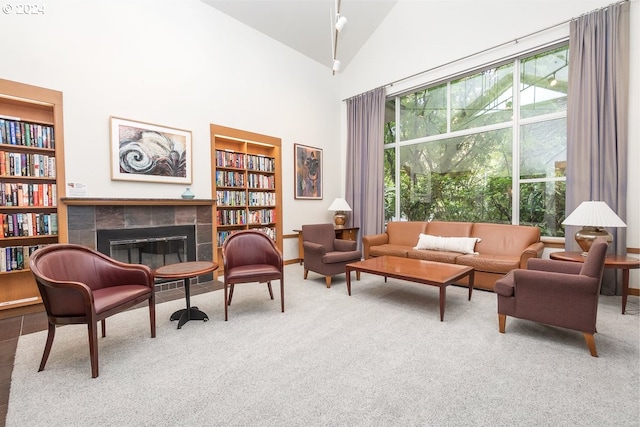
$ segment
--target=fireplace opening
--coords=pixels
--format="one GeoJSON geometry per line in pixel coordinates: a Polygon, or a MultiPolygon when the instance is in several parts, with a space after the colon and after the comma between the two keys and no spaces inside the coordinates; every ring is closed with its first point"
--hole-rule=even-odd
{"type": "Polygon", "coordinates": [[[180,225],[178,226],[166,226],[124,229],[105,229],[97,230],[97,250],[121,262],[147,265],[154,269],[164,265],[196,260],[196,250],[195,225],[180,225]]]}

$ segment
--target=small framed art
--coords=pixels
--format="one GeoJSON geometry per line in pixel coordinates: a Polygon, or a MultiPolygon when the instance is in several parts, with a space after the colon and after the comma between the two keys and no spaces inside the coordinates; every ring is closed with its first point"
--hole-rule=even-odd
{"type": "Polygon", "coordinates": [[[295,166],[295,193],[294,195],[295,199],[323,199],[322,175],[323,171],[323,153],[322,149],[307,146],[299,144],[294,144],[295,166]]]}

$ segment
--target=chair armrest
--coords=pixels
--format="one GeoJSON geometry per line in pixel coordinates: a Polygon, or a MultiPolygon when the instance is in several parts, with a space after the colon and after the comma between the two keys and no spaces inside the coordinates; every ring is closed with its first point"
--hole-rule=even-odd
{"type": "Polygon", "coordinates": [[[324,246],[320,244],[307,241],[303,241],[303,245],[305,252],[314,253],[320,255],[325,255],[327,251],[325,247],[326,246],[324,246]]]}
{"type": "Polygon", "coordinates": [[[599,291],[599,281],[591,277],[577,274],[570,274],[555,272],[532,270],[524,270],[518,269],[513,271],[515,287],[515,294],[517,298],[521,298],[525,295],[536,295],[536,297],[545,295],[554,300],[562,300],[563,298],[574,299],[578,295],[597,295],[599,291]]]}
{"type": "Polygon", "coordinates": [[[363,236],[362,239],[363,245],[364,259],[370,258],[369,253],[371,246],[377,246],[382,245],[388,243],[388,239],[389,237],[387,232],[379,234],[363,236]]]}
{"type": "Polygon", "coordinates": [[[535,242],[530,245],[521,253],[520,260],[519,268],[523,269],[527,268],[527,264],[530,259],[541,258],[544,248],[544,244],[541,242],[535,242]]]}
{"type": "Polygon", "coordinates": [[[553,260],[547,259],[533,258],[528,261],[527,269],[532,270],[536,270],[550,272],[554,272],[568,274],[579,274],[582,268],[582,263],[567,261],[553,260]]]}
{"type": "Polygon", "coordinates": [[[348,251],[352,251],[357,249],[357,242],[355,241],[343,239],[334,239],[334,250],[344,252],[348,251]]]}
{"type": "Polygon", "coordinates": [[[113,286],[137,284],[144,285],[152,289],[154,288],[154,281],[153,274],[150,267],[140,264],[127,264],[114,260],[113,260],[102,263],[95,263],[96,273],[97,275],[102,276],[106,275],[109,286],[113,286]]]}

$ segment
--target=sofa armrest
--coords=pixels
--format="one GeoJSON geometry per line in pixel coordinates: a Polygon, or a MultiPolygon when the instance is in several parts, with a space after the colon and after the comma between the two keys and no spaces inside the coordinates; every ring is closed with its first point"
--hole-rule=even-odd
{"type": "Polygon", "coordinates": [[[535,258],[541,258],[544,248],[544,244],[541,242],[535,242],[530,245],[521,253],[520,258],[519,268],[526,269],[529,260],[535,258]]]}
{"type": "Polygon", "coordinates": [[[377,246],[382,245],[388,243],[389,237],[386,232],[380,234],[364,236],[362,238],[363,245],[364,259],[370,258],[369,254],[369,250],[371,246],[377,246]]]}
{"type": "Polygon", "coordinates": [[[343,239],[335,239],[334,242],[334,250],[342,252],[353,251],[357,249],[357,242],[355,241],[343,239]]]}
{"type": "Polygon", "coordinates": [[[303,244],[304,250],[305,252],[314,253],[319,255],[322,256],[326,254],[326,247],[320,244],[311,242],[309,241],[304,241],[303,244]]]}

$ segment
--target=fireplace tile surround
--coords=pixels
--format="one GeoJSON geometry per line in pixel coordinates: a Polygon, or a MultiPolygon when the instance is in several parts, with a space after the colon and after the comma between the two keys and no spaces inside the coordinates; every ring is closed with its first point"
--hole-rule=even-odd
{"type": "MultiPolygon", "coordinates": [[[[213,223],[213,204],[183,205],[178,202],[174,205],[163,203],[154,205],[152,200],[140,205],[118,204],[118,201],[102,200],[98,203],[94,204],[85,201],[80,205],[68,204],[67,212],[68,234],[68,242],[83,245],[97,250],[97,230],[105,229],[161,227],[175,225],[195,225],[196,249],[196,260],[201,261],[208,261],[213,260],[214,246],[212,239],[213,223]]],[[[171,289],[182,286],[182,281],[157,284],[157,291],[171,289]]],[[[202,283],[214,280],[213,272],[197,278],[197,283],[202,283]]]]}

